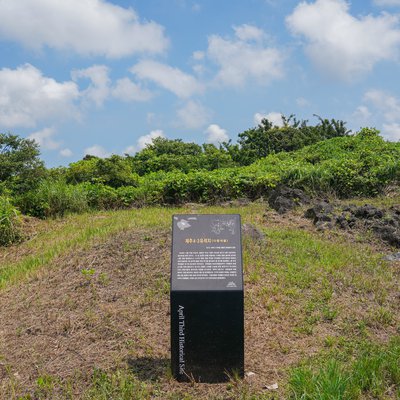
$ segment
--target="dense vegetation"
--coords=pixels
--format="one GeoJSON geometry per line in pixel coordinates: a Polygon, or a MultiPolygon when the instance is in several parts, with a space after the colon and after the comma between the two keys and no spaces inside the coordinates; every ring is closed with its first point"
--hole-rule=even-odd
{"type": "MultiPolygon", "coordinates": [[[[380,137],[378,130],[365,128],[353,135],[347,130],[344,122],[319,118],[315,126],[308,125],[308,121],[299,121],[292,116],[283,119],[283,127],[275,126],[265,118],[259,126],[239,134],[238,144],[222,143],[219,148],[212,144],[186,143],[178,139],[173,140],[159,138],[133,156],[113,156],[103,159],[90,155],[65,167],[45,169],[39,157],[38,146],[32,141],[9,134],[0,134],[0,184],[2,227],[17,226],[18,213],[44,218],[64,215],[70,212],[79,212],[91,209],[112,209],[159,204],[180,204],[186,202],[203,202],[210,203],[244,197],[252,199],[267,197],[273,188],[282,184],[300,188],[310,193],[333,193],[341,197],[378,194],[388,185],[398,181],[400,174],[400,144],[386,141],[380,137]],[[10,203],[17,207],[10,211],[10,203]]],[[[3,242],[10,242],[9,233],[1,233],[8,236],[3,242]]],[[[19,237],[17,230],[13,237],[19,237]]]]}

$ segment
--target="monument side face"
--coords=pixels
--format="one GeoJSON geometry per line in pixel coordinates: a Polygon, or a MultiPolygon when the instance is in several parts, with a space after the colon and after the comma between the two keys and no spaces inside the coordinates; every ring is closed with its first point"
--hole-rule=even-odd
{"type": "Polygon", "coordinates": [[[218,382],[227,381],[231,375],[244,376],[244,322],[243,299],[243,282],[240,216],[236,214],[198,215],[173,215],[173,235],[171,261],[171,359],[173,376],[179,381],[218,382]]]}

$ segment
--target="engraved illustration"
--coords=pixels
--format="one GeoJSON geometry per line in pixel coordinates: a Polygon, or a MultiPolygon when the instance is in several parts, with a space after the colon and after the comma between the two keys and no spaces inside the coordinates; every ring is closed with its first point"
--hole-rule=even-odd
{"type": "Polygon", "coordinates": [[[220,233],[226,229],[233,235],[234,235],[235,231],[235,221],[234,219],[226,220],[221,220],[217,219],[212,221],[211,226],[211,231],[216,234],[219,235],[220,233]]]}
{"type": "Polygon", "coordinates": [[[178,228],[183,231],[184,230],[190,227],[191,227],[191,226],[187,220],[183,219],[181,219],[177,224],[178,228]]]}

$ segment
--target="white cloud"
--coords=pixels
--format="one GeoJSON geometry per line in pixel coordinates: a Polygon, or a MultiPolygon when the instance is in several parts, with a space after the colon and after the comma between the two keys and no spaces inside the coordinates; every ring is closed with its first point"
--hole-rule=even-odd
{"type": "Polygon", "coordinates": [[[97,145],[94,145],[85,149],[84,151],[84,155],[90,155],[95,156],[101,158],[106,158],[110,156],[111,155],[105,148],[101,146],[96,144],[97,145]]]}
{"type": "Polygon", "coordinates": [[[233,28],[235,32],[236,37],[240,40],[243,41],[250,41],[254,40],[257,41],[261,41],[264,37],[265,39],[265,34],[263,30],[255,26],[250,25],[246,24],[242,24],[244,25],[238,26],[233,28]]]}
{"type": "Polygon", "coordinates": [[[217,145],[218,145],[223,142],[227,142],[229,139],[229,137],[226,130],[221,128],[218,124],[212,124],[208,126],[208,127],[205,131],[206,135],[207,133],[206,143],[211,143],[217,145]]]}
{"type": "Polygon", "coordinates": [[[371,104],[383,115],[384,119],[388,122],[392,122],[400,119],[400,103],[399,99],[383,91],[379,90],[370,90],[365,93],[363,100],[371,104]]]}
{"type": "Polygon", "coordinates": [[[149,134],[141,136],[137,141],[136,145],[129,146],[122,152],[125,154],[133,154],[140,151],[144,149],[147,145],[152,143],[154,139],[160,137],[165,138],[165,135],[162,130],[154,130],[149,133],[149,134]]]}
{"type": "Polygon", "coordinates": [[[103,65],[95,65],[85,69],[72,71],[72,77],[74,81],[76,81],[81,78],[88,78],[91,82],[87,89],[86,89],[80,93],[87,101],[95,103],[98,107],[102,106],[104,102],[109,95],[110,91],[110,87],[111,81],[108,75],[109,73],[109,68],[103,65]]]}
{"type": "Polygon", "coordinates": [[[65,149],[60,150],[59,154],[62,156],[67,158],[72,156],[73,154],[73,153],[69,148],[65,148],[65,149]]]}
{"type": "Polygon", "coordinates": [[[268,119],[275,126],[282,127],[283,125],[282,114],[277,112],[271,112],[267,114],[260,113],[256,113],[254,116],[254,121],[257,125],[261,124],[262,120],[264,119],[268,119]]]}
{"type": "Polygon", "coordinates": [[[117,80],[117,81],[112,91],[112,96],[120,100],[128,102],[131,101],[147,101],[151,99],[154,95],[148,90],[143,88],[128,78],[124,78],[117,80]]]}
{"type": "Polygon", "coordinates": [[[28,136],[28,139],[35,140],[36,143],[38,143],[42,150],[54,150],[58,149],[61,145],[61,143],[54,140],[53,137],[55,135],[56,131],[53,127],[49,128],[45,128],[39,131],[33,133],[28,136]]]}
{"type": "Polygon", "coordinates": [[[352,16],[349,12],[349,4],[344,0],[319,0],[309,3],[303,0],[286,19],[287,26],[293,34],[305,37],[305,52],[321,70],[340,79],[348,81],[372,70],[375,64],[380,61],[394,59],[398,53],[400,42],[400,31],[398,27],[399,17],[385,13],[376,17],[369,15],[357,18],[352,16]]]}
{"type": "Polygon", "coordinates": [[[155,22],[141,22],[135,11],[131,8],[123,8],[105,0],[34,0],[1,0],[0,5],[0,38],[16,41],[30,48],[39,49],[45,46],[56,49],[72,50],[82,55],[103,55],[109,57],[121,57],[143,52],[154,53],[159,53],[164,51],[168,45],[168,41],[164,35],[164,28],[155,22]]]}
{"type": "Polygon", "coordinates": [[[363,124],[367,123],[371,116],[371,112],[369,111],[368,107],[364,105],[359,105],[353,114],[353,118],[363,124]]]}
{"type": "Polygon", "coordinates": [[[261,40],[264,35],[263,31],[256,27],[248,25],[243,25],[235,28],[235,39],[226,39],[216,35],[209,36],[207,54],[209,58],[219,66],[219,70],[217,74],[216,81],[228,86],[243,86],[247,80],[252,79],[256,80],[259,84],[267,84],[272,80],[281,78],[283,75],[283,64],[285,56],[282,50],[265,45],[263,40],[261,40]]]}
{"type": "Polygon", "coordinates": [[[400,0],[374,0],[374,3],[379,6],[400,6],[400,0]]]}
{"type": "Polygon", "coordinates": [[[0,126],[8,128],[15,127],[33,127],[40,121],[44,121],[62,118],[78,117],[78,112],[74,103],[80,96],[78,86],[73,81],[65,82],[58,82],[51,78],[45,77],[40,70],[29,64],[26,64],[15,69],[4,68],[0,70],[0,126]]]}
{"type": "Polygon", "coordinates": [[[182,107],[177,111],[178,121],[178,125],[179,125],[185,128],[192,129],[197,129],[202,127],[209,121],[210,117],[210,112],[203,106],[200,103],[190,100],[182,107]]]}
{"type": "Polygon", "coordinates": [[[383,124],[383,128],[382,135],[387,139],[393,141],[399,141],[400,139],[400,123],[392,123],[390,124],[383,124]]]}
{"type": "Polygon", "coordinates": [[[203,87],[196,79],[196,78],[176,68],[151,60],[144,60],[133,66],[130,70],[131,72],[141,79],[150,80],[162,87],[170,91],[179,97],[186,98],[203,91],[203,87]]]}
{"type": "Polygon", "coordinates": [[[382,136],[389,140],[395,141],[400,140],[400,99],[384,91],[375,89],[367,91],[363,97],[364,102],[368,103],[374,111],[372,112],[365,106],[360,106],[357,110],[365,109],[367,117],[373,116],[375,121],[383,121],[382,126],[382,136]]]}
{"type": "Polygon", "coordinates": [[[205,53],[202,51],[195,51],[194,53],[193,51],[192,57],[194,60],[199,61],[203,60],[205,57],[205,53]]]}

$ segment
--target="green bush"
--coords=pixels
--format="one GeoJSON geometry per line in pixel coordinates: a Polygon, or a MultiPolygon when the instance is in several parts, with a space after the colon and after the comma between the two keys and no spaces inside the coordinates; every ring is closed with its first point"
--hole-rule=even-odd
{"type": "MultiPolygon", "coordinates": [[[[354,136],[335,137],[291,152],[283,152],[272,154],[248,166],[215,169],[211,171],[203,169],[185,172],[179,170],[154,172],[141,176],[135,176],[134,185],[121,185],[121,181],[113,187],[101,182],[85,182],[74,185],[65,183],[62,179],[42,181],[37,189],[21,195],[16,204],[22,212],[39,217],[61,216],[68,212],[80,212],[88,208],[101,209],[113,209],[125,207],[137,207],[156,204],[178,204],[186,202],[197,202],[212,203],[245,197],[252,199],[268,196],[273,188],[279,185],[285,185],[302,189],[312,194],[332,193],[342,197],[379,195],[388,184],[397,184],[400,180],[400,143],[386,142],[375,129],[364,128],[354,136]]],[[[99,163],[98,159],[91,158],[74,167],[87,166],[94,162],[99,163]]],[[[115,157],[115,166],[119,165],[120,160],[115,157]]]]}
{"type": "Polygon", "coordinates": [[[268,156],[252,165],[263,172],[276,173],[280,176],[280,183],[317,193],[332,192],[341,197],[364,196],[378,195],[389,184],[398,183],[400,179],[400,143],[387,142],[378,135],[378,131],[372,129],[364,128],[357,134],[353,136],[336,138],[326,140],[290,153],[282,153],[268,156]]]}
{"type": "Polygon", "coordinates": [[[121,207],[121,203],[117,193],[117,189],[111,187],[103,184],[84,183],[80,186],[86,191],[88,204],[90,208],[99,209],[116,209],[121,207]]]}
{"type": "Polygon", "coordinates": [[[352,136],[329,139],[296,151],[273,154],[249,166],[220,169],[209,171],[202,170],[186,173],[177,170],[168,172],[146,175],[140,178],[138,187],[129,191],[130,197],[123,201],[124,205],[139,204],[143,205],[156,203],[177,204],[188,202],[216,202],[242,197],[253,199],[269,195],[272,188],[282,184],[304,189],[308,192],[318,194],[329,192],[344,197],[379,194],[388,184],[398,182],[400,178],[400,144],[385,141],[372,129],[363,129],[359,134],[352,136]]]}
{"type": "Polygon", "coordinates": [[[53,217],[61,217],[68,213],[81,212],[88,210],[88,196],[86,188],[82,185],[69,185],[60,180],[43,180],[36,190],[25,193],[17,199],[17,203],[23,213],[40,218],[53,217]]]}
{"type": "Polygon", "coordinates": [[[86,156],[84,159],[74,163],[71,163],[65,174],[67,183],[75,184],[85,182],[103,184],[115,188],[123,186],[137,186],[138,180],[138,175],[132,172],[132,168],[128,159],[117,155],[113,155],[110,157],[104,159],[92,156],[86,156]]]}
{"type": "Polygon", "coordinates": [[[16,242],[20,240],[22,236],[20,228],[20,214],[18,210],[14,207],[10,199],[4,196],[0,196],[0,245],[2,246],[9,245],[16,242]]]}

